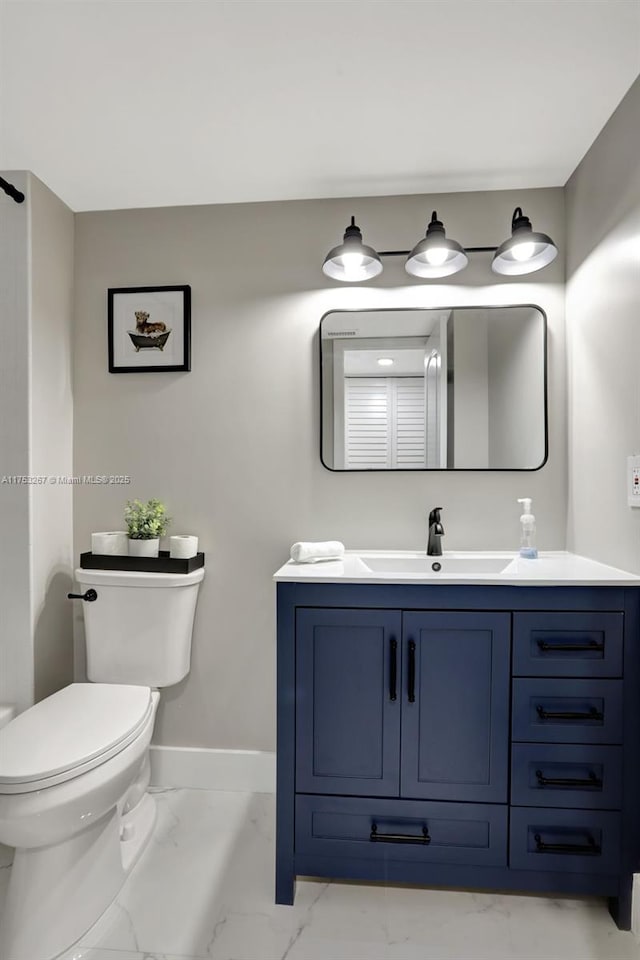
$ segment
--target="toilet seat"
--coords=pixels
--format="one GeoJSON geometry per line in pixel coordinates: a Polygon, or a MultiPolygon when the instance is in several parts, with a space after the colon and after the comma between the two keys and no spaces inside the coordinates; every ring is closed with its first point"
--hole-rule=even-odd
{"type": "Polygon", "coordinates": [[[150,687],[129,685],[81,683],[68,686],[27,710],[0,731],[0,794],[26,793],[36,791],[74,778],[106,761],[121,751],[137,737],[154,710],[150,687]]]}

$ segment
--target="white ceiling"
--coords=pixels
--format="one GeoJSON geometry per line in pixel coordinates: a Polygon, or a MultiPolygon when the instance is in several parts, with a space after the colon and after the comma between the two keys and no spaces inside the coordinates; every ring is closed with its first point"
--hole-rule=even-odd
{"type": "Polygon", "coordinates": [[[41,0],[5,0],[0,5],[0,169],[31,169],[75,210],[563,185],[640,71],[640,2],[636,0],[200,0],[41,0]]]}

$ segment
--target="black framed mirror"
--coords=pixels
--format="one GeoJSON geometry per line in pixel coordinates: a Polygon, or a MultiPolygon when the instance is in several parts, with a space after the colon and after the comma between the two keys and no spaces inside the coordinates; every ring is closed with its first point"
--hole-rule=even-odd
{"type": "Polygon", "coordinates": [[[329,311],[320,321],[321,407],[321,461],[331,471],[428,470],[539,470],[548,456],[547,368],[547,326],[545,313],[538,305],[524,305],[329,311]]]}

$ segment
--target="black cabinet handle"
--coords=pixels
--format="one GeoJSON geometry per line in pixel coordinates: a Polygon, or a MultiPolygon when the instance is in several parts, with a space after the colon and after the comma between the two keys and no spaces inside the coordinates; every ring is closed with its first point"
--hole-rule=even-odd
{"type": "Polygon", "coordinates": [[[408,646],[408,701],[411,703],[415,702],[415,684],[416,652],[416,646],[415,641],[409,639],[408,646]]]}
{"type": "Polygon", "coordinates": [[[601,847],[596,844],[592,836],[588,835],[586,844],[552,843],[543,842],[539,834],[535,834],[534,838],[536,845],[536,852],[541,853],[549,852],[552,853],[561,853],[583,855],[599,855],[601,852],[601,847]]]}
{"type": "Polygon", "coordinates": [[[540,719],[544,721],[549,720],[578,720],[601,721],[604,719],[604,714],[593,706],[587,712],[561,712],[547,711],[541,705],[537,705],[536,711],[540,719]]]}
{"type": "Polygon", "coordinates": [[[557,651],[585,651],[604,652],[604,643],[599,643],[596,641],[591,641],[584,643],[578,643],[574,644],[566,643],[553,643],[543,640],[537,640],[538,647],[542,652],[557,651]]]}
{"type": "Polygon", "coordinates": [[[70,593],[67,595],[68,599],[80,599],[87,602],[92,602],[97,599],[98,595],[95,589],[90,588],[83,594],[70,593]]]}
{"type": "Polygon", "coordinates": [[[397,640],[391,637],[390,644],[389,684],[389,697],[390,701],[397,701],[397,640]]]}
{"type": "Polygon", "coordinates": [[[597,789],[601,789],[603,783],[602,779],[598,777],[590,770],[588,778],[552,778],[544,776],[541,770],[537,769],[535,772],[538,783],[542,787],[547,786],[570,787],[587,787],[597,789]]]}
{"type": "Polygon", "coordinates": [[[427,845],[432,841],[426,825],[422,827],[421,835],[401,834],[379,834],[377,828],[377,824],[373,822],[369,839],[372,842],[415,844],[427,845]]]}

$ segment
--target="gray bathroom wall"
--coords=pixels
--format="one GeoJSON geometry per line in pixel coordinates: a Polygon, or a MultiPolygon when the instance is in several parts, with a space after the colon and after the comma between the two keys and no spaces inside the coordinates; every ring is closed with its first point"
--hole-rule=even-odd
{"type": "Polygon", "coordinates": [[[37,702],[73,680],[72,603],[66,598],[73,582],[73,486],[62,482],[73,473],[73,402],[71,376],[72,355],[74,217],[72,211],[37,178],[30,176],[31,220],[31,473],[46,478],[48,482],[31,487],[32,573],[32,607],[34,655],[34,695],[37,702]]]}
{"type": "Polygon", "coordinates": [[[489,467],[489,391],[488,368],[488,319],[486,310],[454,311],[453,318],[454,367],[453,384],[454,418],[454,463],[459,466],[489,467]]]}
{"type": "Polygon", "coordinates": [[[30,595],[29,488],[9,479],[29,473],[29,209],[28,205],[29,177],[25,172],[3,172],[3,176],[28,197],[21,205],[0,191],[0,327],[3,345],[0,351],[0,481],[0,522],[5,548],[0,550],[0,701],[23,709],[33,704],[34,688],[30,595]]]}
{"type": "Polygon", "coordinates": [[[73,680],[72,608],[66,597],[73,571],[72,486],[59,481],[71,475],[73,414],[71,380],[74,231],[74,215],[38,178],[26,172],[8,173],[6,177],[26,194],[24,204],[0,195],[0,320],[3,340],[0,356],[0,521],[4,537],[0,560],[0,700],[22,710],[73,680]]]}
{"type": "Polygon", "coordinates": [[[287,558],[292,541],[341,538],[348,547],[425,549],[427,510],[442,504],[446,549],[517,549],[519,534],[519,497],[533,496],[542,549],[564,549],[566,525],[566,407],[563,255],[541,275],[513,282],[491,274],[489,254],[473,255],[469,269],[448,283],[412,282],[399,259],[386,261],[383,275],[362,288],[334,284],[322,276],[321,265],[328,248],[338,243],[352,213],[369,243],[380,249],[407,249],[423,235],[432,209],[437,208],[451,236],[470,246],[498,243],[509,233],[512,210],[520,204],[538,228],[552,235],[564,250],[562,189],[253,204],[83,213],[76,216],[76,315],[74,362],[75,474],[131,475],[131,485],[75,487],[75,552],[89,548],[91,530],[120,528],[126,498],[158,496],[168,503],[175,533],[196,533],[207,556],[207,571],[197,610],[191,674],[182,684],[164,691],[154,738],[161,744],[266,749],[274,748],[275,634],[275,588],[270,576],[287,558]],[[330,473],[320,464],[318,325],[324,312],[352,308],[429,307],[537,302],[548,314],[550,335],[550,457],[539,472],[330,473]],[[107,287],[190,283],[193,297],[193,360],[191,373],[108,374],[107,366],[106,313],[107,287]]]}
{"type": "Polygon", "coordinates": [[[640,452],[640,82],[638,78],[567,183],[567,319],[569,335],[569,547],[575,552],[640,573],[640,511],[626,505],[626,457],[640,452]]]}
{"type": "Polygon", "coordinates": [[[516,312],[519,322],[513,323],[513,315],[509,310],[493,317],[489,331],[489,407],[490,411],[489,462],[496,465],[508,463],[537,466],[542,458],[540,453],[544,448],[544,427],[543,404],[534,402],[536,397],[542,395],[542,384],[531,358],[539,348],[539,315],[534,309],[527,315],[529,323],[522,323],[522,310],[516,312]]]}

